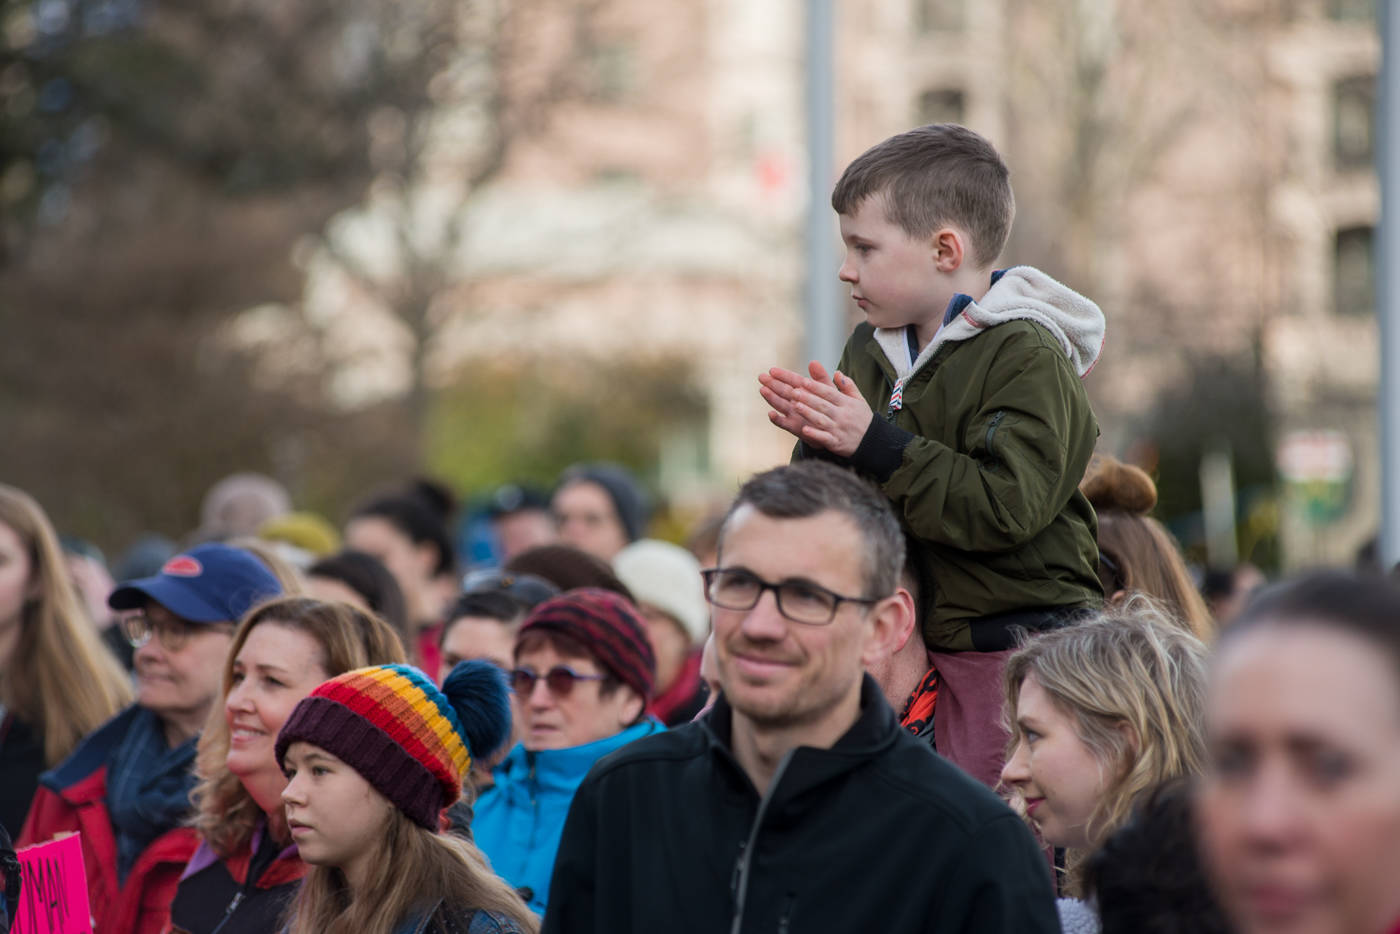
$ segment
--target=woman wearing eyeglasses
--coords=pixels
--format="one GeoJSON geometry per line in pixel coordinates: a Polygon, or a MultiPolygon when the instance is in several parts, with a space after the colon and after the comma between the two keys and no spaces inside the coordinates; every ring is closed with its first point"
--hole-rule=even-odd
{"type": "Polygon", "coordinates": [[[0,824],[15,834],[22,827],[41,772],[65,759],[82,737],[94,730],[129,702],[132,694],[127,679],[85,615],[73,587],[54,530],[38,502],[19,489],[0,484],[0,824]]]}
{"type": "Polygon", "coordinates": [[[521,739],[495,773],[496,785],[479,799],[472,828],[475,840],[498,874],[515,887],[533,911],[544,914],[555,857],[569,807],[580,783],[597,760],[636,739],[665,730],[660,723],[643,715],[653,689],[655,661],[637,608],[616,593],[595,589],[569,591],[539,605],[522,624],[514,649],[515,668],[511,675],[521,739]]]}

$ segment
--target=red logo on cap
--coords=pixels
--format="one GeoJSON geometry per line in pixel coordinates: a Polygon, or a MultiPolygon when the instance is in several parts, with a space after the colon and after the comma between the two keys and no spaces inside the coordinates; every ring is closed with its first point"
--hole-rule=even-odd
{"type": "Polygon", "coordinates": [[[180,555],[169,560],[162,568],[162,574],[184,577],[195,577],[202,574],[203,568],[199,561],[187,555],[180,555]]]}

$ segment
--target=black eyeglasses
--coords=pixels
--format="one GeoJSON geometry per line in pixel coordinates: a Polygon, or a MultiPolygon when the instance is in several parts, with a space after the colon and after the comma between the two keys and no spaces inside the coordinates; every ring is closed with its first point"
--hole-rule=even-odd
{"type": "Polygon", "coordinates": [[[462,580],[462,596],[489,593],[501,593],[530,608],[561,593],[559,588],[548,580],[531,574],[515,574],[493,569],[469,572],[462,580]]]}
{"type": "Polygon", "coordinates": [[[525,698],[533,693],[536,683],[543,678],[549,692],[557,698],[566,698],[573,690],[577,681],[603,681],[606,676],[601,674],[589,675],[580,673],[565,665],[556,665],[542,676],[529,668],[517,668],[510,672],[511,684],[516,694],[525,698]]]}
{"type": "Polygon", "coordinates": [[[702,571],[707,599],[717,607],[734,610],[748,610],[756,606],[765,591],[773,591],[779,613],[789,620],[810,625],[823,625],[831,623],[841,603],[852,603],[869,606],[878,603],[878,599],[845,596],[806,580],[786,580],[776,583],[768,582],[746,570],[725,568],[714,568],[702,571]]]}

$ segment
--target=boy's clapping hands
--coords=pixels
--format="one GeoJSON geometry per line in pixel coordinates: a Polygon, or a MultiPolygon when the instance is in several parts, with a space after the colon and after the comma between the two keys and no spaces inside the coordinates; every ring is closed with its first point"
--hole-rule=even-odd
{"type": "Polygon", "coordinates": [[[843,457],[853,456],[874,415],[852,380],[838,371],[832,377],[817,360],[809,364],[809,378],[777,366],[759,375],[760,393],[773,410],[768,413],[771,422],[809,444],[843,457]]]}

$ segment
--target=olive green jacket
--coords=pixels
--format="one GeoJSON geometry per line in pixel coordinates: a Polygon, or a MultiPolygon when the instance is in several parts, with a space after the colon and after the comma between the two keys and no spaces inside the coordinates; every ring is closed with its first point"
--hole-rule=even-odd
{"type": "MultiPolygon", "coordinates": [[[[879,485],[891,501],[910,539],[919,569],[924,638],[931,649],[952,651],[987,647],[975,632],[980,619],[1001,614],[1097,606],[1103,599],[1097,572],[1096,516],[1078,486],[1095,446],[1098,428],[1080,377],[1094,364],[1103,340],[1103,317],[1096,305],[1030,267],[1017,267],[998,275],[980,304],[958,295],[950,305],[942,330],[910,367],[903,328],[878,331],[866,322],[857,327],[845,348],[838,369],[852,379],[876,414],[859,448],[847,462],[879,485]],[[902,374],[902,402],[892,407],[890,395],[902,374]]],[[[799,453],[830,456],[801,445],[799,453]]]]}

